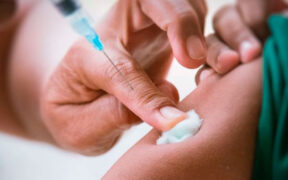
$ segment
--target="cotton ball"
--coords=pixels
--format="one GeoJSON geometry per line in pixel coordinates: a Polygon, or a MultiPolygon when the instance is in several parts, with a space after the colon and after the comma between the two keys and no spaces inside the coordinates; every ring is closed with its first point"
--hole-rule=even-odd
{"type": "Polygon", "coordinates": [[[175,127],[170,130],[161,134],[163,135],[157,140],[157,144],[169,144],[181,142],[190,137],[195,135],[199,130],[201,126],[202,122],[200,118],[197,113],[193,110],[191,110],[187,112],[187,118],[176,125],[175,127]]]}

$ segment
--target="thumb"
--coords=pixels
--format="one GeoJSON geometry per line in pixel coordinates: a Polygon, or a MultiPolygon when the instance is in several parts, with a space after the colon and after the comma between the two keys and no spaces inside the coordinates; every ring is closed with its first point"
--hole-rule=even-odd
{"type": "Polygon", "coordinates": [[[186,118],[186,114],[178,109],[176,107],[174,101],[157,88],[151,80],[147,75],[130,55],[121,53],[115,56],[111,56],[111,59],[113,59],[116,66],[121,72],[120,74],[111,64],[107,64],[106,74],[104,78],[106,82],[103,88],[105,90],[116,97],[120,101],[124,104],[133,112],[144,121],[157,129],[162,131],[166,131],[172,128],[179,122],[186,118]]]}

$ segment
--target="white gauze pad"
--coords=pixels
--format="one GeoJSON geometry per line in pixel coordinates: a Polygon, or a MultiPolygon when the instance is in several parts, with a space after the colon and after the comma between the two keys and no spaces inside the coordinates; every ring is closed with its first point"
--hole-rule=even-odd
{"type": "Polygon", "coordinates": [[[161,134],[163,135],[157,140],[157,144],[169,144],[181,142],[190,137],[194,136],[199,130],[201,126],[202,122],[202,121],[198,115],[194,110],[191,110],[187,112],[187,118],[179,123],[173,128],[170,130],[161,134]]]}

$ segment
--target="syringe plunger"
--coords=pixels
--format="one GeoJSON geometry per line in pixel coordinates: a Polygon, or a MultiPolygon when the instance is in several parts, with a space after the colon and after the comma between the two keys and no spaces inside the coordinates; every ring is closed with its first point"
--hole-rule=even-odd
{"type": "Polygon", "coordinates": [[[55,6],[62,14],[62,15],[67,16],[71,14],[81,8],[81,7],[80,3],[76,0],[50,0],[55,6]]]}

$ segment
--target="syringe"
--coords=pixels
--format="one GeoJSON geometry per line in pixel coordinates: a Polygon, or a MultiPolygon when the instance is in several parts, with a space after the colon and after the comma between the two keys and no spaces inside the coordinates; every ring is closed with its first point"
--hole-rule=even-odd
{"type": "Polygon", "coordinates": [[[95,23],[91,17],[84,9],[81,5],[78,0],[51,0],[51,1],[60,12],[68,21],[69,23],[76,32],[81,35],[85,37],[93,46],[95,48],[103,53],[104,55],[116,70],[122,77],[125,81],[131,90],[133,90],[132,86],[124,75],[104,50],[104,48],[103,44],[100,39],[98,34],[96,32],[93,27],[95,23]]]}

